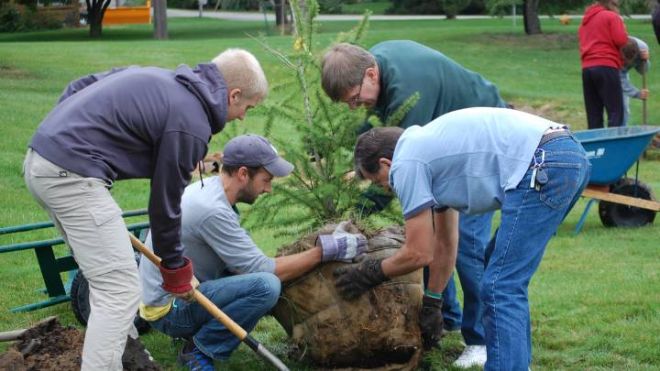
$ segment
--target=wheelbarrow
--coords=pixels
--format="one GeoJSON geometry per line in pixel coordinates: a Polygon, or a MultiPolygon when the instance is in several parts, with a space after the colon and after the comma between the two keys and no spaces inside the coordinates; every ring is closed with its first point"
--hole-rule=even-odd
{"type": "Polygon", "coordinates": [[[588,186],[581,195],[589,200],[575,230],[576,234],[580,232],[590,209],[594,202],[599,201],[599,216],[604,226],[609,227],[638,227],[653,223],[657,212],[660,211],[660,203],[656,201],[652,189],[638,179],[639,167],[639,159],[655,134],[660,131],[660,127],[643,125],[580,131],[573,133],[585,149],[592,166],[588,186]],[[627,173],[636,162],[634,178],[627,177],[627,173]]]}

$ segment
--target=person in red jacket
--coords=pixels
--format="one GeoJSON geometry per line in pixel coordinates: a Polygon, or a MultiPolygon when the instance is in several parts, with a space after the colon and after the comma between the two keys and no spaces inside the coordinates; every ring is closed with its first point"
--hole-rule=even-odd
{"type": "Polygon", "coordinates": [[[587,8],[578,32],[582,70],[583,91],[589,129],[603,128],[603,108],[605,108],[608,118],[608,127],[621,126],[623,121],[623,94],[618,71],[623,67],[623,63],[620,50],[627,42],[628,38],[625,26],[618,10],[619,0],[599,0],[587,8]]]}

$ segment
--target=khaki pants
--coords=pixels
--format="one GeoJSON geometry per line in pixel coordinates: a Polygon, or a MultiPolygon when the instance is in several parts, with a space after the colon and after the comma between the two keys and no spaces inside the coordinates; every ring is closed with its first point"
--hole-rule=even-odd
{"type": "Polygon", "coordinates": [[[138,307],[140,290],[137,267],[125,224],[121,215],[121,210],[113,199],[104,181],[94,178],[86,178],[68,171],[52,163],[29,149],[24,164],[24,177],[29,190],[42,207],[46,210],[68,245],[72,249],[74,257],[89,283],[91,312],[86,332],[82,358],[82,370],[123,370],[121,359],[128,334],[132,327],[133,320],[138,307]]]}

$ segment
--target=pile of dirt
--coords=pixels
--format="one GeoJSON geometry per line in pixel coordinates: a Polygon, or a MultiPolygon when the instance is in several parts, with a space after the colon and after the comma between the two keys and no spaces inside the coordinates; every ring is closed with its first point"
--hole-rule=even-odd
{"type": "MultiPolygon", "coordinates": [[[[415,370],[419,363],[422,350],[419,326],[419,314],[421,299],[423,294],[421,270],[395,278],[369,291],[354,301],[344,301],[335,290],[334,270],[348,263],[333,262],[322,265],[300,278],[284,285],[281,297],[272,314],[284,328],[290,337],[293,357],[306,360],[318,366],[326,368],[397,370],[415,370]]],[[[374,258],[385,258],[394,254],[405,240],[402,227],[390,227],[369,236],[368,256],[374,258]]],[[[330,233],[335,227],[331,225],[304,237],[294,244],[281,249],[284,255],[302,251],[312,247],[319,234],[330,233]]]]}
{"type": "MultiPolygon", "coordinates": [[[[4,354],[0,355],[0,370],[16,371],[47,370],[59,371],[80,369],[82,349],[84,341],[84,333],[72,326],[64,327],[56,320],[42,323],[26,331],[4,354]]],[[[162,369],[153,360],[139,340],[128,337],[126,347],[122,359],[124,370],[137,371],[157,371],[162,369]]]]}

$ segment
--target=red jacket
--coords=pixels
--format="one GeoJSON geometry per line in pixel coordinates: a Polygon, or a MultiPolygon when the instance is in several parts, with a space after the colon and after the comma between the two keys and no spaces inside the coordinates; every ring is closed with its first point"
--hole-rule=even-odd
{"type": "Polygon", "coordinates": [[[623,67],[623,63],[620,50],[626,43],[628,39],[626,28],[621,17],[618,13],[608,10],[599,4],[595,4],[588,7],[585,12],[583,19],[578,31],[582,69],[597,66],[605,66],[620,69],[623,67]]]}

